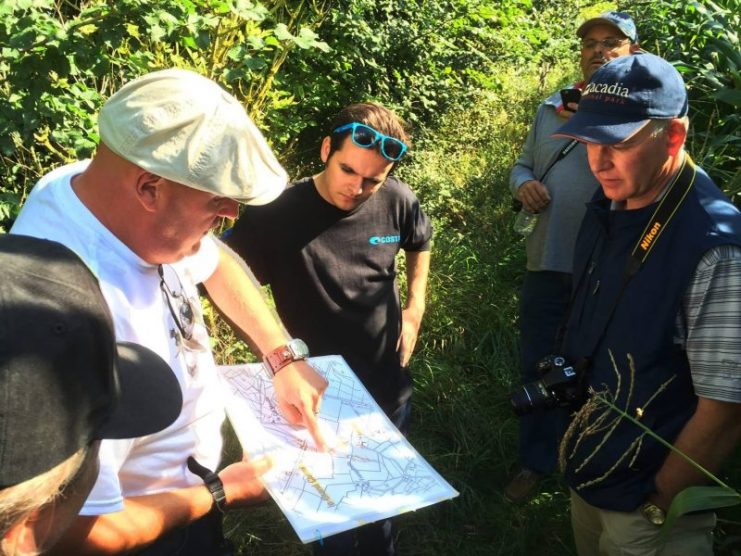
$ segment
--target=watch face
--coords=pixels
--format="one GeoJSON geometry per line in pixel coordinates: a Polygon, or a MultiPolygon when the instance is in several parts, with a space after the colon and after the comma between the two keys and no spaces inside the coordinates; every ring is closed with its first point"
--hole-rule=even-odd
{"type": "Polygon", "coordinates": [[[288,348],[292,355],[293,360],[305,359],[309,357],[309,352],[308,347],[304,341],[300,339],[292,339],[287,343],[288,348]]]}

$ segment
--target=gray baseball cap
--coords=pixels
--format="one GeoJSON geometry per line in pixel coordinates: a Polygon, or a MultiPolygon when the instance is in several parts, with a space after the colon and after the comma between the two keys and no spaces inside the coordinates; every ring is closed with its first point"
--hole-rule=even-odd
{"type": "Polygon", "coordinates": [[[632,18],[626,12],[611,11],[607,11],[596,17],[590,19],[581,24],[576,33],[579,38],[583,38],[590,29],[597,25],[607,25],[615,28],[633,43],[637,43],[638,39],[637,28],[632,18]]]}

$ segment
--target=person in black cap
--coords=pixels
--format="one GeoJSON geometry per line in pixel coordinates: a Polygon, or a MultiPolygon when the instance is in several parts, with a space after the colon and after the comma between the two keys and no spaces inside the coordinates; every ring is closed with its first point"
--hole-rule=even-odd
{"type": "MultiPolygon", "coordinates": [[[[577,108],[576,103],[564,104],[558,90],[540,105],[520,156],[511,171],[510,186],[513,196],[522,203],[522,211],[537,213],[537,221],[525,240],[527,255],[527,267],[521,291],[519,320],[521,353],[521,376],[525,384],[538,378],[536,367],[539,360],[553,353],[557,330],[562,321],[571,289],[571,272],[574,244],[587,202],[600,185],[589,169],[585,147],[567,139],[553,139],[552,134],[577,108]]],[[[534,495],[540,478],[556,470],[558,445],[568,418],[564,409],[555,408],[547,412],[522,415],[519,424],[519,466],[504,489],[505,498],[512,502],[522,502],[534,495]]],[[[636,52],[639,48],[636,27],[630,16],[622,12],[608,11],[581,24],[576,33],[581,42],[580,66],[583,79],[571,86],[571,91],[578,93],[597,69],[610,60],[636,52]]]]}
{"type": "Polygon", "coordinates": [[[127,438],[155,433],[173,422],[181,411],[182,399],[176,377],[164,360],[148,349],[133,343],[116,343],[110,313],[94,276],[72,251],[55,242],[16,235],[0,235],[0,266],[3,270],[0,292],[0,555],[33,554],[48,550],[74,518],[97,477],[99,440],[105,438],[127,438]]]}
{"type": "Polygon", "coordinates": [[[576,415],[561,445],[561,461],[571,493],[572,524],[579,554],[686,555],[712,555],[713,512],[689,513],[679,518],[663,540],[659,528],[674,497],[686,487],[705,483],[708,479],[685,460],[606,405],[604,399],[623,410],[705,468],[715,473],[741,437],[741,266],[741,214],[684,149],[688,125],[688,98],[682,78],[671,64],[649,53],[613,60],[596,71],[585,88],[578,111],[557,133],[585,142],[590,166],[601,186],[587,210],[575,247],[574,290],[562,352],[578,371],[574,383],[581,386],[586,403],[576,415]]]}

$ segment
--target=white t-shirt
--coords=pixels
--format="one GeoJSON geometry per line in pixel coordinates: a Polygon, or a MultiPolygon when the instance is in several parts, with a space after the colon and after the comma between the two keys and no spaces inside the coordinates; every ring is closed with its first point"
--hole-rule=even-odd
{"type": "Polygon", "coordinates": [[[117,340],[137,342],[153,350],[169,363],[180,383],[183,399],[183,411],[174,423],[159,433],[130,440],[103,440],[100,452],[100,471],[97,481],[82,510],[80,515],[96,515],[123,510],[123,497],[157,493],[201,483],[201,479],[187,470],[186,459],[190,455],[212,470],[219,464],[222,443],[220,428],[224,418],[224,411],[216,382],[215,365],[209,345],[208,334],[200,314],[201,308],[195,284],[204,281],[214,272],[218,262],[218,247],[211,236],[204,237],[198,252],[172,265],[165,265],[165,280],[169,288],[177,294],[181,289],[192,302],[197,314],[193,337],[204,348],[200,351],[179,347],[176,326],[161,289],[157,267],[145,262],[116,237],[84,206],[71,187],[71,178],[84,170],[90,161],[82,161],[56,169],[42,178],[30,194],[11,230],[15,233],[53,240],[66,245],[84,260],[98,279],[113,316],[117,340]]]}

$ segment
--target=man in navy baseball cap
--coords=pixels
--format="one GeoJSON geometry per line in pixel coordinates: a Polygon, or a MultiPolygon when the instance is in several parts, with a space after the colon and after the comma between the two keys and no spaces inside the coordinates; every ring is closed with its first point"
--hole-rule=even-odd
{"type": "Polygon", "coordinates": [[[650,54],[638,53],[633,56],[615,59],[596,71],[585,88],[579,110],[567,123],[560,127],[555,135],[574,138],[586,144],[590,167],[608,198],[627,203],[627,208],[639,208],[653,201],[677,171],[685,159],[684,146],[688,125],[688,100],[684,82],[674,67],[660,57],[650,54]],[[666,153],[654,152],[651,148],[660,144],[653,140],[661,136],[668,140],[666,153]]]}
{"type": "Polygon", "coordinates": [[[709,471],[716,472],[741,439],[741,242],[741,215],[703,170],[692,162],[684,147],[688,126],[688,101],[685,86],[677,70],[662,58],[649,54],[639,54],[610,61],[595,72],[586,87],[577,113],[556,133],[586,143],[589,166],[602,187],[589,204],[576,241],[573,276],[575,287],[561,351],[568,361],[581,362],[586,393],[583,409],[576,415],[562,445],[562,468],[571,492],[572,522],[578,554],[665,554],[693,556],[713,554],[714,512],[683,514],[663,537],[659,533],[673,499],[686,488],[708,480],[681,457],[599,402],[606,397],[709,471]]]}
{"type": "Polygon", "coordinates": [[[687,92],[682,78],[673,66],[658,56],[640,53],[631,57],[619,58],[606,64],[595,73],[584,89],[577,114],[559,129],[557,134],[572,137],[588,143],[610,144],[622,142],[634,134],[653,119],[669,120],[686,116],[688,111],[687,92]]]}

